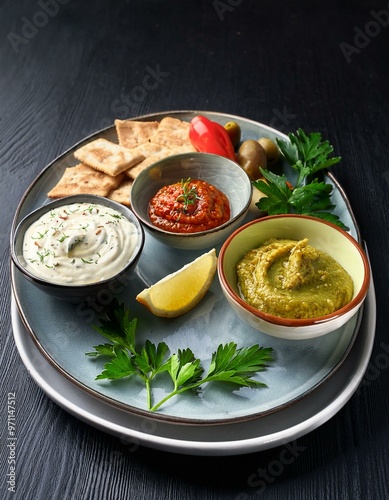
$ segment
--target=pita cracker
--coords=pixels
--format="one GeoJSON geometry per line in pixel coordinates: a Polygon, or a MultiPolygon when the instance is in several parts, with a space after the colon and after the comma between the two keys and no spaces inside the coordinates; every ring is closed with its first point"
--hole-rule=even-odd
{"type": "Polygon", "coordinates": [[[143,160],[145,156],[140,153],[133,153],[128,149],[102,138],[99,138],[83,146],[74,152],[74,156],[81,162],[90,166],[111,176],[116,176],[125,170],[143,160]]]}
{"type": "Polygon", "coordinates": [[[123,120],[116,119],[115,122],[116,132],[118,137],[119,145],[131,149],[148,141],[158,128],[160,122],[154,121],[149,121],[143,122],[139,121],[123,120]]]}
{"type": "Polygon", "coordinates": [[[164,147],[154,154],[147,156],[144,160],[133,167],[129,169],[124,172],[128,177],[135,180],[138,175],[147,167],[152,164],[156,163],[156,162],[173,155],[190,152],[196,152],[195,148],[190,145],[184,145],[170,148],[164,147]]]}
{"type": "Polygon", "coordinates": [[[184,144],[184,145],[171,148],[171,154],[178,154],[190,152],[197,152],[197,150],[190,144],[184,144]]]}
{"type": "Polygon", "coordinates": [[[166,117],[162,119],[156,132],[151,136],[150,141],[153,142],[165,145],[170,147],[181,146],[185,144],[190,144],[189,137],[189,129],[190,125],[189,122],[185,122],[175,118],[170,117],[166,117]]]}
{"type": "Polygon", "coordinates": [[[131,179],[135,180],[140,173],[146,168],[150,165],[155,163],[171,155],[170,151],[165,153],[158,154],[148,157],[140,163],[134,167],[126,171],[125,174],[131,178],[131,179]]]}
{"type": "Polygon", "coordinates": [[[93,194],[102,196],[106,196],[113,189],[119,185],[123,178],[123,173],[115,177],[111,177],[88,166],[81,163],[76,166],[66,168],[59,182],[51,189],[47,195],[50,198],[60,198],[75,194],[93,194]]]}
{"type": "Polygon", "coordinates": [[[125,178],[119,185],[119,186],[114,189],[109,193],[107,197],[112,200],[127,206],[130,207],[130,193],[133,182],[132,179],[125,178]]]}
{"type": "Polygon", "coordinates": [[[143,154],[145,158],[155,155],[163,154],[166,152],[168,152],[172,149],[165,145],[152,142],[147,142],[145,143],[140,145],[135,148],[134,147],[131,151],[135,153],[139,153],[143,154]]]}

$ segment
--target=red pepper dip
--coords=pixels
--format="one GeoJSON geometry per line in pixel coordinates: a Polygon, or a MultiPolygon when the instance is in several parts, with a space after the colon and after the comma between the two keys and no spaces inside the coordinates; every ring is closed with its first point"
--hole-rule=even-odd
{"type": "Polygon", "coordinates": [[[187,179],[180,182],[162,187],[149,202],[149,217],[152,224],[163,230],[176,233],[195,233],[211,229],[221,225],[230,219],[230,206],[229,201],[225,194],[212,185],[204,181],[187,179]]]}

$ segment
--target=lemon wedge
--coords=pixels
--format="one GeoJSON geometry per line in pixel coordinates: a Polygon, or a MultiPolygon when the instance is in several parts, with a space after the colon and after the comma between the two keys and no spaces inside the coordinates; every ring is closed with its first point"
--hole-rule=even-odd
{"type": "Polygon", "coordinates": [[[150,287],[145,289],[136,296],[136,300],[150,310],[154,315],[162,317],[177,317],[187,312],[196,306],[203,297],[211,285],[217,266],[217,258],[215,248],[203,254],[177,271],[168,275],[150,287]]]}

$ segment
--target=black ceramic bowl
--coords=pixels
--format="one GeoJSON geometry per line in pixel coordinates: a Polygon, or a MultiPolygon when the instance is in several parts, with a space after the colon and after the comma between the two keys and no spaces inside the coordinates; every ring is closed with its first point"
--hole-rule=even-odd
{"type": "MultiPolygon", "coordinates": [[[[75,195],[56,200],[33,211],[20,221],[11,237],[11,257],[14,264],[28,281],[44,292],[56,298],[75,303],[83,301],[88,297],[94,297],[105,292],[110,294],[117,293],[125,287],[140,257],[144,244],[145,237],[143,228],[137,218],[131,210],[125,206],[103,197],[92,195],[75,195]],[[134,225],[137,236],[137,240],[134,249],[129,254],[125,265],[115,274],[107,278],[85,284],[63,283],[56,283],[36,276],[26,268],[26,264],[22,251],[24,236],[28,227],[50,210],[74,203],[85,203],[102,205],[117,211],[134,225]]],[[[121,249],[125,252],[126,248],[121,249]]]]}

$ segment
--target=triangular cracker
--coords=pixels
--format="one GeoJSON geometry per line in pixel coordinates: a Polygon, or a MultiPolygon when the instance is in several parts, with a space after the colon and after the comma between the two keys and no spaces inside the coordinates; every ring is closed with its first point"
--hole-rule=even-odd
{"type": "Polygon", "coordinates": [[[50,198],[60,198],[75,194],[93,194],[102,196],[106,196],[113,189],[119,185],[123,178],[123,174],[113,177],[104,174],[84,164],[81,163],[76,166],[66,168],[61,178],[55,187],[46,195],[50,198]]]}
{"type": "Polygon", "coordinates": [[[128,149],[102,138],[99,138],[83,146],[74,152],[75,157],[82,162],[110,176],[115,176],[132,166],[138,163],[144,159],[144,155],[140,153],[133,153],[128,149]]]}

